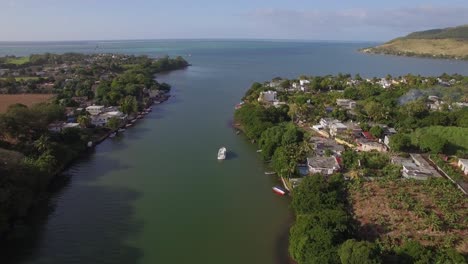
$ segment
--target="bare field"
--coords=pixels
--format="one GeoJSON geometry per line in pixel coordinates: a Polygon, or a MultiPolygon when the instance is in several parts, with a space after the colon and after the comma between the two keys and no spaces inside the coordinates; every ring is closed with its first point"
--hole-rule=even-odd
{"type": "Polygon", "coordinates": [[[420,182],[402,180],[394,182],[366,182],[351,191],[351,199],[355,218],[360,224],[359,231],[361,238],[369,240],[380,239],[397,245],[408,239],[414,239],[427,246],[442,247],[453,247],[463,254],[468,253],[468,224],[466,220],[468,216],[468,199],[458,190],[449,183],[442,184],[438,183],[420,182]]]}
{"type": "Polygon", "coordinates": [[[6,111],[10,105],[16,104],[18,103],[23,104],[29,107],[35,104],[48,101],[49,100],[55,96],[54,94],[0,94],[0,113],[2,113],[6,112],[6,111]]]}

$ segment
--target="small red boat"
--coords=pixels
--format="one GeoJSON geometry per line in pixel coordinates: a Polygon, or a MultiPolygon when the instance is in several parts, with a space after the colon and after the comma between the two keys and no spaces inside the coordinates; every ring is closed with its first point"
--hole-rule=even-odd
{"type": "Polygon", "coordinates": [[[280,187],[276,186],[272,188],[273,192],[274,192],[279,195],[283,196],[286,195],[287,191],[280,187]]]}

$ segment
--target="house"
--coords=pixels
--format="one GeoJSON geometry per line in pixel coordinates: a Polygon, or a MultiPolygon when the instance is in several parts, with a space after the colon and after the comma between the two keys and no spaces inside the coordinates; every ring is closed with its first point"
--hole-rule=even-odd
{"type": "Polygon", "coordinates": [[[392,159],[392,163],[397,164],[402,166],[402,176],[409,179],[425,180],[432,177],[443,177],[419,154],[410,154],[410,158],[400,158],[396,157],[392,159]]]}
{"type": "Polygon", "coordinates": [[[307,158],[307,164],[309,169],[309,173],[312,174],[319,173],[325,175],[330,175],[340,170],[340,166],[336,157],[324,157],[314,156],[316,157],[311,157],[307,158]]]}
{"type": "Polygon", "coordinates": [[[465,175],[468,175],[468,159],[460,159],[459,158],[458,165],[462,171],[463,171],[465,175]]]}
{"type": "Polygon", "coordinates": [[[311,137],[309,141],[314,149],[315,154],[319,156],[325,156],[327,150],[331,151],[334,155],[341,155],[345,150],[345,148],[334,140],[326,138],[318,137],[311,137]]]}
{"type": "Polygon", "coordinates": [[[275,101],[277,101],[277,92],[275,91],[266,91],[264,92],[260,92],[260,95],[258,99],[259,102],[267,102],[271,103],[275,101]]]}
{"type": "Polygon", "coordinates": [[[9,71],[9,69],[0,69],[0,76],[6,75],[9,71]]]}
{"type": "Polygon", "coordinates": [[[387,147],[384,145],[380,143],[372,141],[369,141],[365,139],[357,139],[358,146],[357,150],[367,152],[372,151],[385,152],[387,151],[387,147]]]}
{"type": "Polygon", "coordinates": [[[65,129],[72,128],[79,128],[80,126],[80,124],[78,123],[71,123],[59,122],[55,122],[48,125],[48,130],[51,132],[59,133],[65,129]]]}
{"type": "Polygon", "coordinates": [[[392,83],[391,85],[391,82],[384,78],[381,79],[381,80],[376,83],[379,84],[383,87],[381,88],[385,88],[384,89],[391,87],[392,83]]]}
{"type": "Polygon", "coordinates": [[[91,118],[91,123],[96,126],[101,127],[107,125],[109,119],[113,118],[117,118],[123,121],[124,120],[127,118],[127,115],[119,111],[108,111],[110,112],[105,112],[97,115],[93,115],[91,118]]]}
{"type": "Polygon", "coordinates": [[[307,80],[303,79],[305,80],[300,80],[299,82],[300,86],[300,90],[304,92],[308,90],[308,85],[311,83],[309,82],[311,81],[307,80]]]}
{"type": "Polygon", "coordinates": [[[348,99],[337,99],[336,102],[337,105],[342,108],[350,110],[354,109],[356,106],[356,102],[352,100],[348,99]]]}
{"type": "Polygon", "coordinates": [[[93,105],[91,106],[86,107],[86,111],[92,115],[94,115],[92,116],[98,115],[103,111],[104,107],[104,106],[93,105]]]}
{"type": "Polygon", "coordinates": [[[340,122],[334,122],[329,126],[330,128],[330,135],[335,136],[336,136],[345,132],[346,130],[347,132],[347,126],[340,122]]]}

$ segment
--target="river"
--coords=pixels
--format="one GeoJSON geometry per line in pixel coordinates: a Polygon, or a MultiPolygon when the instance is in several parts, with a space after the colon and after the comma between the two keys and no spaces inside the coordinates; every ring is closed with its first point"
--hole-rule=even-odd
{"type": "Polygon", "coordinates": [[[15,237],[3,250],[8,263],[208,263],[287,263],[287,229],[292,217],[289,208],[288,199],[274,195],[270,188],[277,183],[273,177],[264,175],[265,168],[253,146],[242,136],[237,136],[230,125],[235,105],[254,80],[262,82],[278,76],[294,78],[302,74],[317,75],[343,73],[359,73],[366,77],[407,74],[437,75],[444,72],[468,74],[468,62],[360,54],[356,50],[374,43],[361,43],[258,41],[220,41],[175,40],[167,41],[79,42],[45,43],[0,43],[0,55],[12,54],[21,55],[46,52],[114,52],[155,56],[168,55],[182,55],[194,66],[157,76],[158,81],[170,83],[173,87],[171,100],[154,107],[154,111],[121,136],[104,141],[87,157],[78,161],[64,173],[66,181],[54,191],[50,199],[37,207],[25,224],[20,227],[15,237]],[[220,162],[215,159],[220,146],[228,147],[228,159],[220,162]]]}

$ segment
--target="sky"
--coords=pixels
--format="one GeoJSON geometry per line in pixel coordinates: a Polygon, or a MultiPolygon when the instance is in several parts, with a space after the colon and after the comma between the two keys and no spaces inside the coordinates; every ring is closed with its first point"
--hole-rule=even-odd
{"type": "Polygon", "coordinates": [[[116,40],[139,39],[216,39],[229,38],[252,39],[290,39],[313,40],[371,41],[385,41],[414,31],[468,24],[468,0],[389,0],[383,1],[373,0],[191,0],[72,0],[0,0],[0,41],[53,41],[76,40],[116,40]]]}

